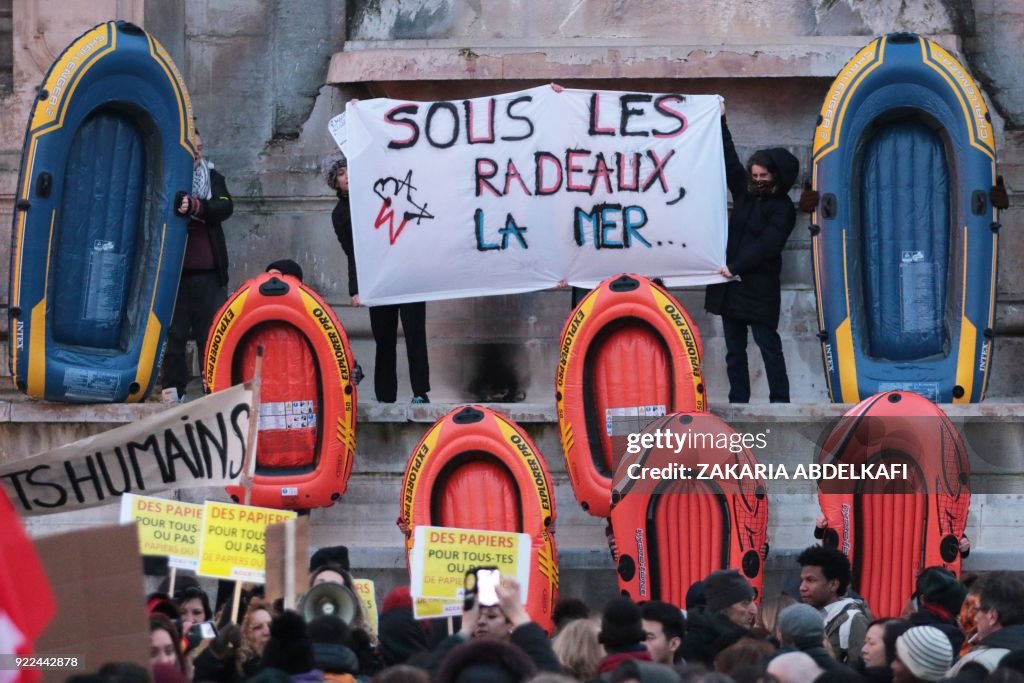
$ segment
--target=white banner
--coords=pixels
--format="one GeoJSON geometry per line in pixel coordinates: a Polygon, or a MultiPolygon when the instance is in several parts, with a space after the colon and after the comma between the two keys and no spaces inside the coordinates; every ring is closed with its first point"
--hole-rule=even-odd
{"type": "Polygon", "coordinates": [[[137,422],[68,444],[54,450],[0,466],[0,479],[12,504],[22,516],[42,515],[116,503],[124,493],[148,494],[177,489],[201,486],[218,486],[237,483],[241,475],[254,393],[249,385],[239,385],[188,403],[181,404],[137,422]]]}
{"type": "Polygon", "coordinates": [[[563,89],[544,86],[509,94],[451,102],[414,102],[380,99],[350,103],[344,119],[330,127],[349,159],[351,203],[360,297],[366,304],[379,304],[525,292],[553,287],[561,281],[590,288],[606,277],[624,272],[663,277],[669,285],[696,285],[720,282],[727,240],[726,188],[720,124],[720,97],[563,89]]]}

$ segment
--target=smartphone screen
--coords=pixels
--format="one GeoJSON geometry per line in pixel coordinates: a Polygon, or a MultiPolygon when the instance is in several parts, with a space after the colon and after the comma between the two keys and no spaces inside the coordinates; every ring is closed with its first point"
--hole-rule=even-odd
{"type": "Polygon", "coordinates": [[[216,630],[212,622],[203,622],[198,624],[200,631],[202,639],[206,640],[211,639],[216,637],[216,630]]]}
{"type": "Polygon", "coordinates": [[[480,606],[485,607],[493,606],[497,605],[499,601],[496,591],[500,581],[500,573],[498,569],[494,568],[481,568],[476,570],[476,580],[477,598],[480,606]]]}

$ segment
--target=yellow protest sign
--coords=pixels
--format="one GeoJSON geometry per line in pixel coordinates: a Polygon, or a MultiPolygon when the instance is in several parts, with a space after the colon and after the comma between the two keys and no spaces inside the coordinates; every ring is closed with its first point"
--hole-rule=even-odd
{"type": "Polygon", "coordinates": [[[414,618],[418,620],[458,616],[462,614],[463,604],[462,600],[454,601],[450,601],[422,598],[414,598],[413,603],[414,618]]]}
{"type": "Polygon", "coordinates": [[[297,517],[296,512],[206,501],[200,545],[200,555],[197,575],[258,583],[263,583],[265,579],[265,563],[264,548],[266,527],[297,517]]]}
{"type": "Polygon", "coordinates": [[[138,530],[141,555],[167,556],[169,565],[181,569],[195,570],[198,564],[200,535],[203,517],[203,505],[129,494],[123,494],[121,501],[120,523],[136,522],[138,530]]]}
{"type": "Polygon", "coordinates": [[[353,585],[355,589],[355,593],[359,599],[362,610],[368,627],[372,635],[376,636],[378,629],[378,611],[376,603],[374,581],[367,579],[361,579],[353,578],[353,585]]]}
{"type": "Polygon", "coordinates": [[[528,593],[531,542],[528,534],[426,526],[420,526],[415,528],[413,549],[411,557],[411,591],[413,598],[452,600],[462,600],[466,572],[476,567],[496,566],[502,575],[517,578],[524,601],[528,593]]]}

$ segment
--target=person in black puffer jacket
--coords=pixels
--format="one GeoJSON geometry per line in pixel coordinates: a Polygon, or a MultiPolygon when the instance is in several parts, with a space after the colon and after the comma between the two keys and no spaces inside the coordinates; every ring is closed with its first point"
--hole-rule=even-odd
{"type": "Polygon", "coordinates": [[[781,341],[777,330],[780,318],[782,251],[795,225],[795,206],[786,194],[797,179],[799,161],[788,150],[777,148],[756,151],[745,167],[739,161],[724,115],[721,120],[727,183],[733,198],[733,209],[728,223],[727,264],[720,272],[725,277],[739,276],[739,280],[707,286],[705,307],[708,312],[722,316],[727,352],[727,371],[730,383],[729,402],[746,404],[750,397],[750,385],[746,351],[748,326],[764,360],[771,402],[789,402],[789,384],[781,341]]]}

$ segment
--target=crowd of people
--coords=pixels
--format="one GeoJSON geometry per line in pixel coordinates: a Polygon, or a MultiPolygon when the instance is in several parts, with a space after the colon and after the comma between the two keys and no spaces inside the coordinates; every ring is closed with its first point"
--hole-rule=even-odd
{"type": "MultiPolygon", "coordinates": [[[[151,669],[111,662],[94,674],[76,675],[67,683],[242,683],[317,683],[321,681],[389,683],[510,683],[523,682],[754,683],[978,681],[1024,682],[1024,580],[1007,571],[960,577],[939,566],[923,570],[900,618],[874,618],[868,605],[851,588],[851,566],[845,555],[833,548],[813,546],[801,553],[794,568],[794,593],[757,597],[757,590],[735,569],[716,570],[689,588],[683,605],[615,597],[597,614],[580,598],[564,599],[555,607],[550,635],[527,615],[518,583],[505,577],[497,590],[498,605],[485,605],[468,598],[460,620],[415,620],[409,586],[395,587],[382,602],[376,635],[355,599],[350,619],[301,607],[301,614],[253,595],[245,597],[238,624],[231,623],[230,600],[216,612],[195,578],[184,577],[172,595],[159,592],[149,595],[151,669]]],[[[346,556],[325,548],[311,560],[310,588],[326,582],[354,588],[346,556]]]]}

